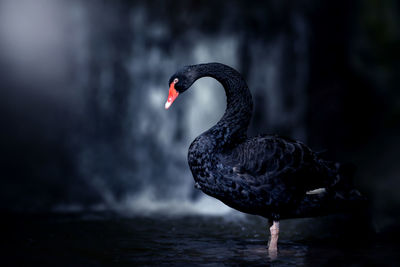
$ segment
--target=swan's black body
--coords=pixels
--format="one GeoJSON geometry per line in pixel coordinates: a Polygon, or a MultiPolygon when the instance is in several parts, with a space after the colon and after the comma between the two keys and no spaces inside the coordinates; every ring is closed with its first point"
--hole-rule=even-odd
{"type": "Polygon", "coordinates": [[[251,118],[253,105],[251,95],[245,81],[237,71],[225,65],[217,63],[210,63],[185,67],[171,77],[170,84],[176,78],[180,79],[175,86],[176,90],[181,94],[193,84],[199,78],[208,76],[216,79],[223,85],[227,98],[227,108],[221,120],[213,127],[196,138],[191,144],[188,154],[188,161],[197,187],[205,193],[218,199],[231,207],[244,212],[263,216],[271,220],[277,220],[298,217],[318,216],[337,211],[360,199],[359,193],[351,187],[347,171],[340,164],[326,161],[322,159],[308,147],[300,142],[273,135],[266,135],[248,138],[246,133],[251,118]],[[325,187],[326,192],[319,194],[307,194],[307,191],[325,187]]]}

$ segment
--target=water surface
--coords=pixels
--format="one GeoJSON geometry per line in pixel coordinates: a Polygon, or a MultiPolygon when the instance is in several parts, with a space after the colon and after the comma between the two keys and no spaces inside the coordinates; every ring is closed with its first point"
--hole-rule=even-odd
{"type": "Polygon", "coordinates": [[[320,227],[328,220],[323,220],[319,224],[312,220],[282,221],[281,226],[281,236],[279,242],[279,251],[276,258],[269,256],[267,250],[266,220],[253,216],[227,216],[223,217],[194,215],[186,216],[141,216],[125,217],[109,212],[96,213],[46,214],[9,216],[5,226],[6,234],[4,250],[6,266],[28,265],[53,266],[106,266],[110,265],[121,266],[154,266],[167,265],[190,266],[196,265],[203,266],[322,266],[395,266],[400,263],[399,246],[366,235],[365,240],[355,240],[354,236],[337,234],[335,228],[330,231],[320,227]]]}

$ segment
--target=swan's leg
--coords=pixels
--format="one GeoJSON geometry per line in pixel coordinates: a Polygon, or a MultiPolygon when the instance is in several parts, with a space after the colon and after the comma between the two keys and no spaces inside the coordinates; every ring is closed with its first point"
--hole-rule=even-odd
{"type": "Polygon", "coordinates": [[[270,238],[268,250],[271,252],[276,252],[277,250],[277,246],[279,234],[279,221],[274,221],[271,223],[270,221],[270,238]]]}

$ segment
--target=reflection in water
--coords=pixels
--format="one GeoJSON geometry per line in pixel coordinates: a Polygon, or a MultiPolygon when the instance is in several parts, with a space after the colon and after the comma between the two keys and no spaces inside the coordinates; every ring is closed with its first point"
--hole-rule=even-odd
{"type": "Polygon", "coordinates": [[[373,236],[374,242],[368,242],[348,236],[301,240],[287,234],[280,238],[278,255],[269,255],[267,248],[266,220],[255,217],[238,217],[234,215],[220,216],[161,216],[122,218],[105,212],[88,214],[66,214],[17,217],[7,223],[5,240],[9,240],[10,253],[5,253],[6,257],[5,262],[11,261],[15,265],[28,265],[35,262],[42,266],[111,265],[186,265],[269,266],[338,266],[393,265],[400,263],[398,255],[399,244],[386,243],[373,236]]]}
{"type": "Polygon", "coordinates": [[[271,260],[276,260],[278,256],[278,251],[276,250],[268,250],[268,255],[271,260]]]}

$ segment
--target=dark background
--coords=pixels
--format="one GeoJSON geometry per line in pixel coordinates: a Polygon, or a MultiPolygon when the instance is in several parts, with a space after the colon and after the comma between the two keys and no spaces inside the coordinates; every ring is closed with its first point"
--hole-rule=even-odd
{"type": "Polygon", "coordinates": [[[400,148],[400,92],[397,87],[400,76],[400,5],[395,0],[341,1],[103,1],[25,1],[1,0],[0,5],[0,159],[1,165],[0,206],[3,211],[25,213],[70,211],[113,210],[129,214],[157,213],[163,210],[222,214],[228,211],[222,204],[194,191],[192,178],[186,162],[186,154],[190,142],[219,119],[225,109],[225,96],[218,83],[210,79],[202,79],[189,91],[180,97],[168,111],[164,110],[170,75],[183,65],[210,62],[220,62],[234,67],[244,75],[252,92],[255,103],[254,118],[249,130],[249,134],[276,133],[301,140],[317,151],[325,151],[324,158],[357,164],[356,185],[369,200],[373,224],[377,232],[397,229],[400,207],[400,169],[398,152],[400,148]]]}

